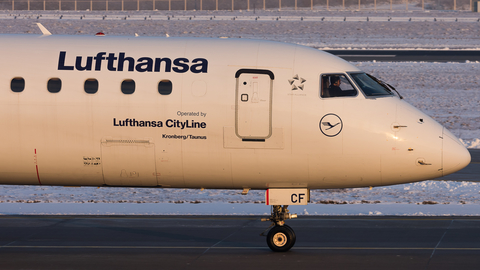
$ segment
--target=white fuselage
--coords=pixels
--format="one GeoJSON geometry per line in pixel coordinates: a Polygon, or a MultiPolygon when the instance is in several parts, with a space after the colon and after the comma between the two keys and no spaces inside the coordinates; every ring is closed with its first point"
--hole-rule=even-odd
{"type": "Polygon", "coordinates": [[[296,45],[253,40],[231,39],[55,36],[21,35],[1,35],[0,118],[2,129],[0,144],[0,184],[99,186],[147,186],[201,188],[247,188],[256,189],[279,188],[336,188],[387,185],[431,179],[459,170],[471,162],[468,152],[452,134],[432,119],[394,95],[367,97],[351,79],[349,73],[361,71],[347,62],[321,51],[296,45]],[[321,98],[321,74],[343,74],[350,79],[358,92],[355,96],[321,98]],[[61,90],[55,94],[47,91],[47,82],[52,78],[61,79],[61,90]],[[84,84],[89,78],[98,81],[98,92],[91,94],[84,91],[84,84]],[[123,80],[134,80],[135,88],[132,94],[121,93],[123,80]],[[24,78],[24,90],[16,92],[11,90],[13,78],[24,78]],[[160,84],[172,91],[160,94],[158,88],[160,84]],[[329,127],[322,127],[322,122],[328,122],[329,127]]]}

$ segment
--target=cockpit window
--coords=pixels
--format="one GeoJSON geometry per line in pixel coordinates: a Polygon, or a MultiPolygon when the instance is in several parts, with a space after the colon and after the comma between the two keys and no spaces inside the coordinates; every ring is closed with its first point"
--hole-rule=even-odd
{"type": "Polygon", "coordinates": [[[359,87],[364,93],[367,96],[382,96],[389,95],[389,96],[393,95],[393,93],[377,79],[374,77],[365,73],[350,73],[349,75],[352,77],[359,87]]]}
{"type": "Polygon", "coordinates": [[[337,97],[356,96],[357,92],[350,82],[344,74],[329,74],[325,75],[322,75],[321,80],[321,97],[324,98],[337,97]]]}

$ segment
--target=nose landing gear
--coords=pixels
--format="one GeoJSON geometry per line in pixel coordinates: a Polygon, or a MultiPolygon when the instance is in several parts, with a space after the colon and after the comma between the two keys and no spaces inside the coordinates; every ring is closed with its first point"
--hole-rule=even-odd
{"type": "Polygon", "coordinates": [[[276,225],[268,232],[267,237],[267,244],[272,251],[279,252],[285,252],[291,249],[295,243],[296,239],[296,235],[292,228],[287,225],[280,226],[276,225]]]}
{"type": "MultiPolygon", "coordinates": [[[[288,209],[288,205],[281,206],[279,205],[273,205],[271,215],[269,218],[264,218],[260,221],[271,221],[272,225],[266,230],[270,229],[267,235],[267,244],[272,251],[279,252],[285,252],[291,249],[295,243],[296,239],[295,233],[291,227],[285,224],[285,219],[292,219],[298,216],[295,214],[290,214],[288,209]]],[[[261,235],[264,235],[264,231],[261,235]]]]}

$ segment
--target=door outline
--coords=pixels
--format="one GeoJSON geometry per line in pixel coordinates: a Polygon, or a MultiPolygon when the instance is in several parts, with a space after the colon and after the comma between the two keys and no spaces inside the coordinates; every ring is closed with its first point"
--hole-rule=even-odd
{"type": "Polygon", "coordinates": [[[273,90],[273,86],[274,74],[270,70],[254,69],[241,69],[236,72],[235,76],[236,80],[235,99],[235,132],[236,136],[242,139],[242,141],[258,141],[263,142],[272,136],[272,112],[273,90]],[[243,136],[239,134],[239,105],[240,99],[239,94],[240,76],[243,74],[249,74],[268,75],[270,79],[269,93],[268,116],[268,135],[264,136],[243,136]]]}
{"type": "Polygon", "coordinates": [[[157,178],[157,172],[155,162],[156,158],[155,145],[152,139],[148,138],[142,139],[118,138],[104,137],[101,141],[101,148],[102,172],[104,180],[104,184],[108,186],[147,186],[152,187],[158,185],[157,178]]]}

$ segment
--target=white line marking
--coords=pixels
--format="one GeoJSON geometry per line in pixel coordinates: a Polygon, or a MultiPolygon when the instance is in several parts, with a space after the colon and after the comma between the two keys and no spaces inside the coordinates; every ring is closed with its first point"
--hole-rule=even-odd
{"type": "MultiPolygon", "coordinates": [[[[202,246],[22,246],[16,245],[18,246],[9,245],[11,246],[4,246],[0,247],[0,249],[10,249],[14,248],[25,249],[268,249],[268,247],[259,246],[245,247],[236,246],[232,247],[222,247],[214,246],[216,247],[202,246]]],[[[291,249],[300,250],[427,250],[462,251],[480,251],[480,247],[476,248],[449,248],[427,247],[294,247],[291,249]]]]}
{"type": "Polygon", "coordinates": [[[336,55],[334,56],[343,57],[395,57],[398,55],[342,55],[338,54],[340,55],[336,55]]]}

